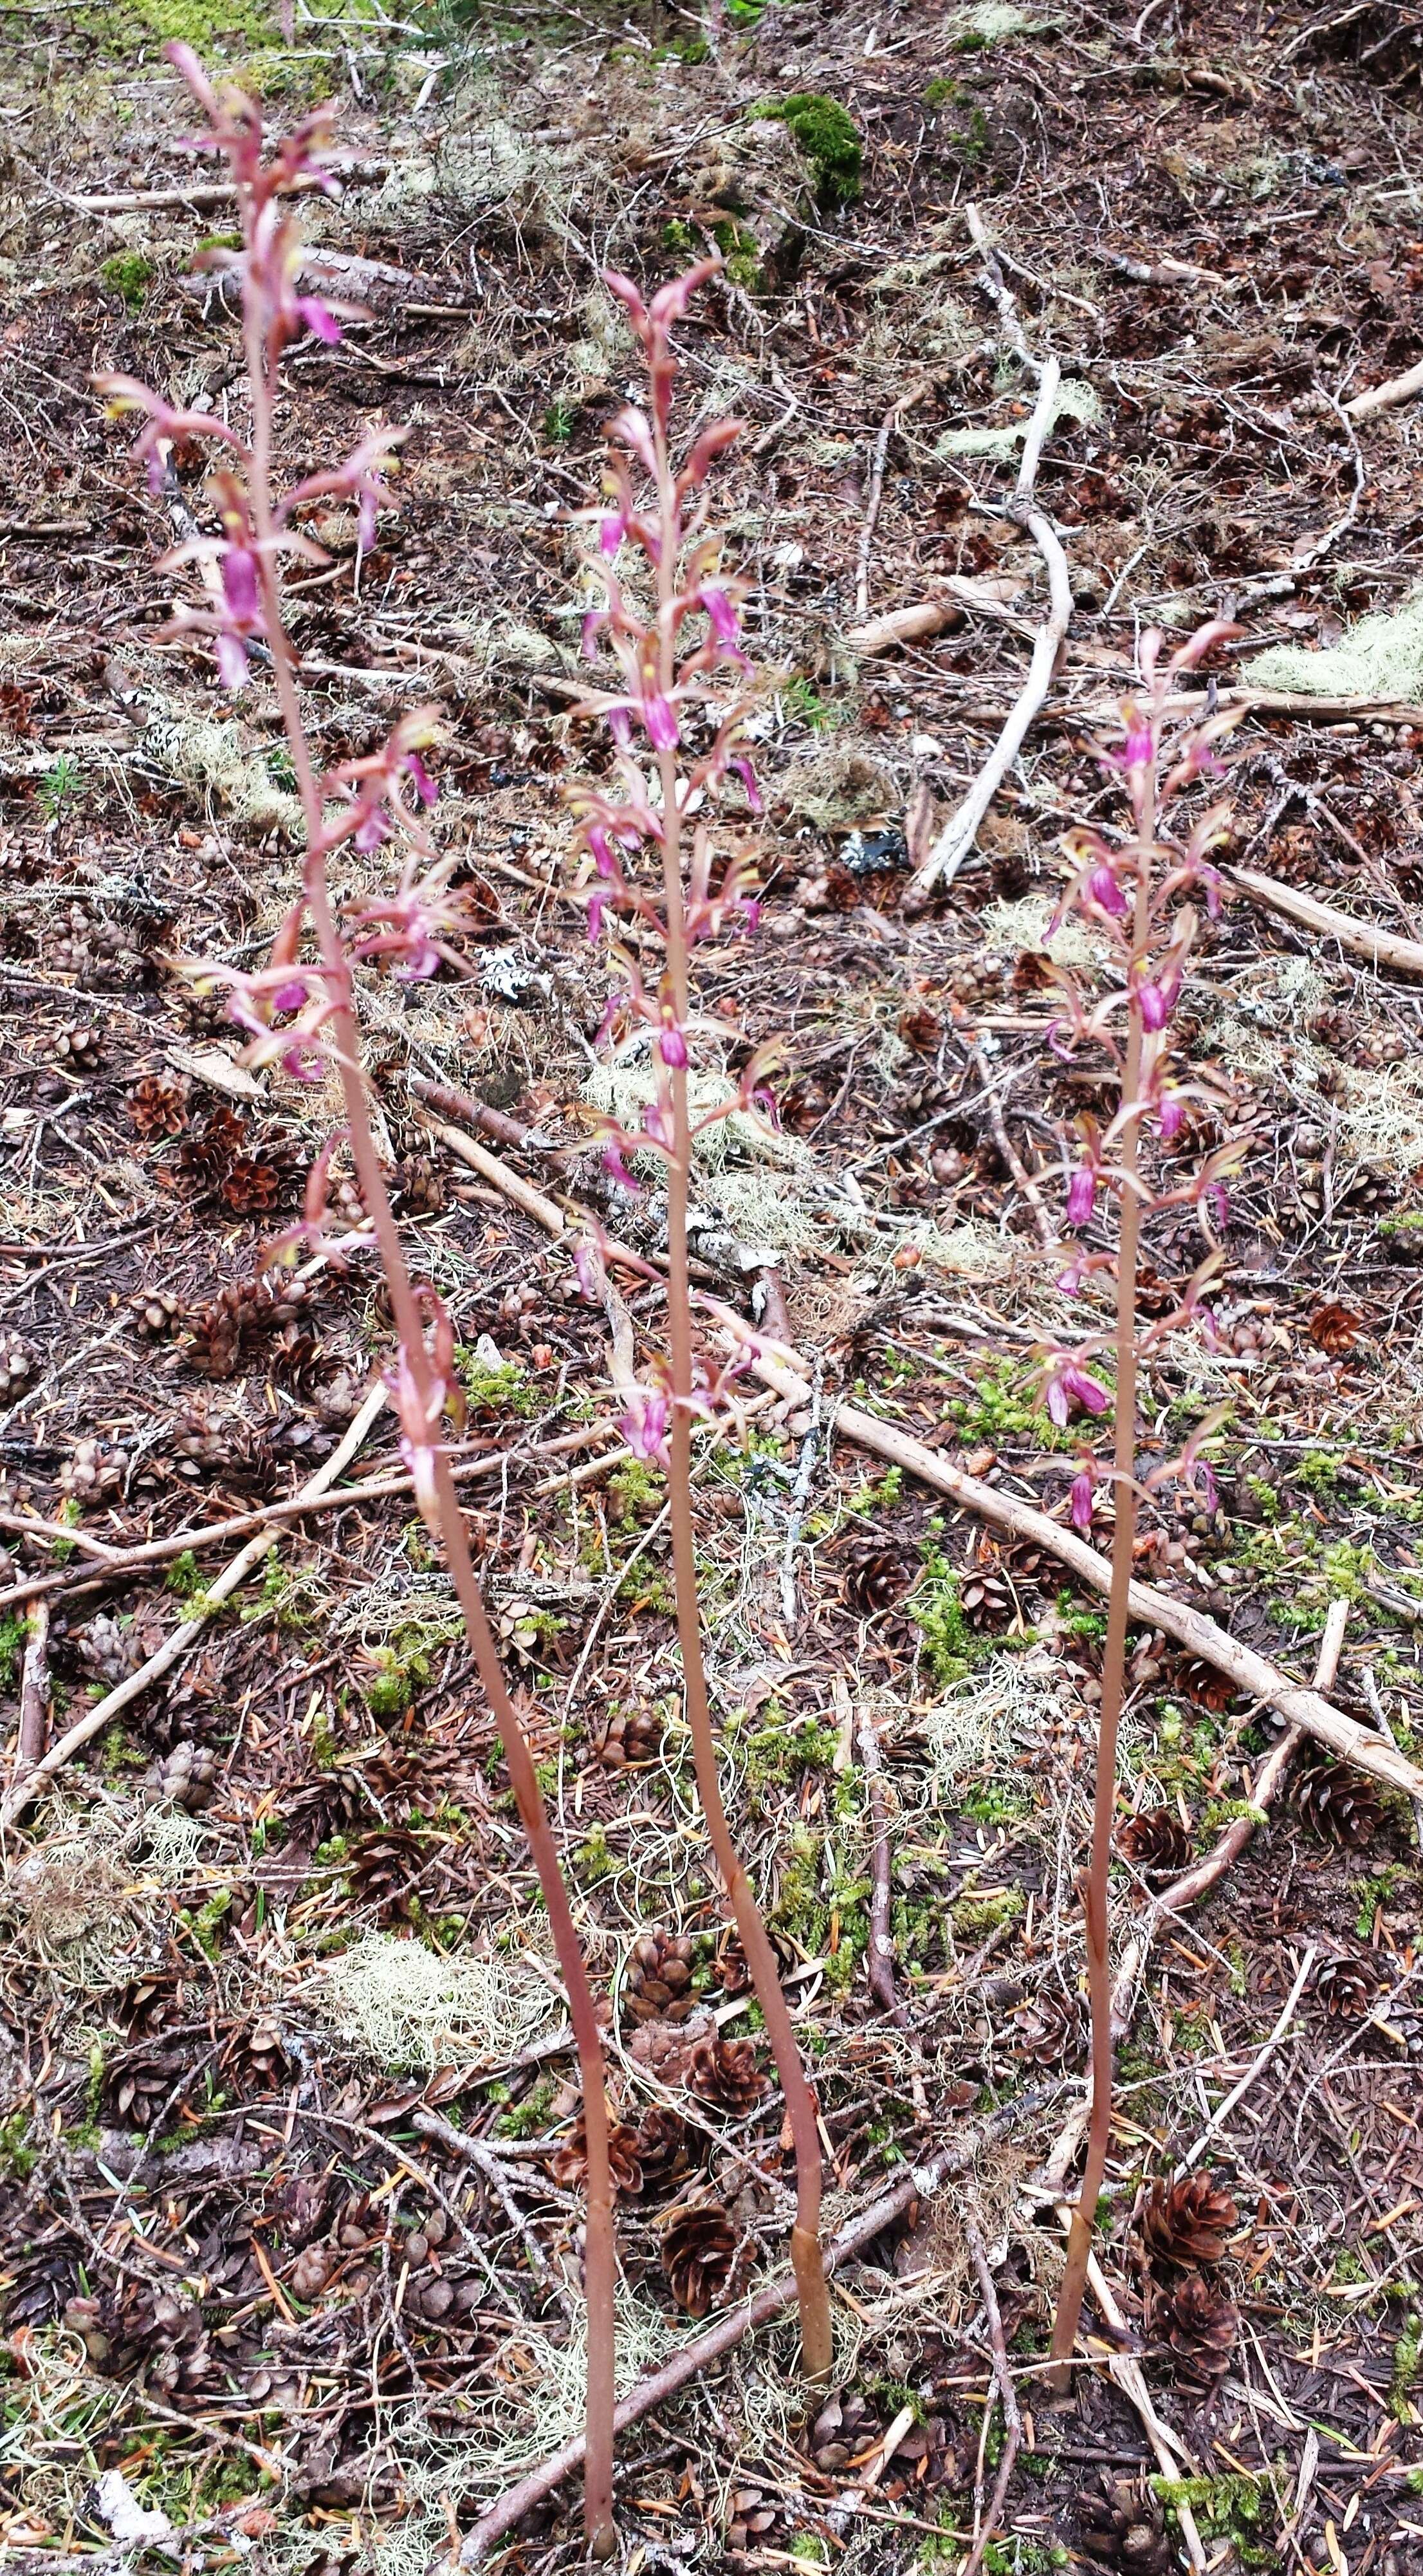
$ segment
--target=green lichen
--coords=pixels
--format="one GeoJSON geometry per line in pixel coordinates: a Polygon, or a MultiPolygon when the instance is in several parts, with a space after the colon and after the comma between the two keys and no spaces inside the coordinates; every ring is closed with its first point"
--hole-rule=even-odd
{"type": "Polygon", "coordinates": [[[811,169],[818,203],[829,210],[856,203],[862,192],[862,145],[852,118],[842,104],[820,93],[794,93],[783,99],[764,101],[751,112],[755,117],[784,122],[811,169]]]}

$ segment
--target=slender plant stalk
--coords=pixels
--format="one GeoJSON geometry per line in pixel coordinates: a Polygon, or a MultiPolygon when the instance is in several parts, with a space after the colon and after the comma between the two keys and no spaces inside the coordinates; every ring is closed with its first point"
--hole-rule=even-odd
{"type": "MultiPolygon", "coordinates": [[[[1080,2196],[1072,2217],[1067,2255],[1053,2326],[1050,2384],[1058,2395],[1066,2393],[1082,2304],[1098,2200],[1106,2173],[1113,2104],[1114,2061],[1109,1933],[1109,1881],[1137,1501],[1135,1478],[1136,1408],[1138,1367],[1137,1306],[1141,1202],[1138,1185],[1139,1119],[1133,1115],[1124,1126],[1120,1160],[1123,1179],[1118,1245],[1114,1443],[1115,1490],[1111,1580],[1096,1747],[1092,1847],[1084,1898],[1091,2043],[1091,2111],[1080,2196]]],[[[1130,1000],[1123,1098],[1135,1103],[1140,1091],[1145,1034],[1140,1005],[1130,1000]]],[[[1148,937],[1150,876],[1143,866],[1135,898],[1134,945],[1140,954],[1148,937]]]]}
{"type": "MultiPolygon", "coordinates": [[[[722,1799],[703,1655],[690,1484],[693,1359],[687,1220],[692,1145],[687,1069],[672,1069],[673,1136],[668,1178],[668,1326],[673,1400],[668,1487],[678,1632],[698,1791],[709,1836],[765,2023],[790,2120],[796,2164],[797,2212],[791,2239],[791,2258],[797,2286],[804,2370],[812,2380],[828,2379],[834,2361],[831,2316],[819,2234],[823,2178],[817,2117],[773,1953],[746,1870],[738,1857],[722,1799]]],[[[676,1024],[685,1027],[689,1013],[689,982],[676,754],[660,751],[667,970],[676,1024]]],[[[663,535],[658,564],[660,682],[666,693],[673,685],[673,643],[668,608],[676,585],[675,536],[664,436],[657,428],[663,535]]]]}
{"type": "MultiPolygon", "coordinates": [[[[515,1800],[537,1871],[567,1997],[582,2081],[587,2168],[585,2275],[588,2336],[585,2485],[585,2525],[593,2556],[606,2560],[618,2547],[612,2511],[615,2258],[608,2117],[602,2047],[591,1990],[531,1752],[513,1706],[487,1618],[448,1457],[437,1448],[434,1469],[438,1516],[445,1555],[480,1679],[495,1718],[515,1800]]],[[[281,618],[270,482],[272,409],[270,377],[258,326],[249,313],[246,346],[253,401],[250,504],[258,542],[258,576],[276,689],[309,841],[302,879],[327,983],[336,1004],[329,1023],[342,1088],[350,1145],[366,1209],[374,1227],[398,1332],[422,1403],[435,1392],[420,1306],[407,1268],[373,1137],[360,1061],[350,970],[334,914],[321,849],[322,799],[301,716],[292,652],[281,618]]]]}

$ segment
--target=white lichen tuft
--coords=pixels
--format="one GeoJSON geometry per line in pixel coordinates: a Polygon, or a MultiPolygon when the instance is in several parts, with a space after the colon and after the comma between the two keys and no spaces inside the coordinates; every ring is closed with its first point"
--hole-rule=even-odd
{"type": "Polygon", "coordinates": [[[529,1961],[470,1956],[442,1958],[419,1942],[373,1932],[325,1966],[319,1997],[339,2034],[390,2069],[428,2068],[453,2062],[504,2063],[561,2019],[560,2006],[547,1981],[529,1961]]]}
{"type": "Polygon", "coordinates": [[[301,829],[298,798],[275,780],[262,753],[245,750],[237,724],[221,723],[176,713],[155,715],[143,735],[144,756],[178,783],[199,790],[213,807],[262,832],[278,829],[295,837],[301,829]]]}
{"type": "Polygon", "coordinates": [[[1037,1749],[1045,1732],[1063,1713],[1065,1688],[1060,1669],[1046,1649],[1039,1648],[1020,1654],[995,1654],[924,1713],[919,1724],[929,1752],[929,1790],[950,1789],[970,1775],[987,1770],[1007,1777],[1020,1771],[1024,1755],[1037,1749]]]}
{"type": "Polygon", "coordinates": [[[1397,610],[1363,616],[1337,644],[1313,652],[1298,646],[1274,646],[1242,667],[1246,685],[1332,698],[1362,697],[1416,705],[1423,697],[1423,587],[1414,590],[1397,610]]]}
{"type": "Polygon", "coordinates": [[[1034,891],[1014,901],[996,901],[985,908],[978,922],[981,944],[988,957],[1015,957],[1026,951],[1044,950],[1062,966],[1101,968],[1108,953],[1105,939],[1072,914],[1055,930],[1051,926],[1059,897],[1049,891],[1034,891]]]}

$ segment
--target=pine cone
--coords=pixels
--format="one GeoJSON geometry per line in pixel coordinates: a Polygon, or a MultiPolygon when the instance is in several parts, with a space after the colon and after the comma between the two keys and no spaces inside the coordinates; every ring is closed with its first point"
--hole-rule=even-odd
{"type": "Polygon", "coordinates": [[[91,1437],[80,1441],[63,1468],[59,1479],[61,1490],[66,1496],[83,1505],[102,1502],[118,1491],[127,1463],[123,1453],[91,1437]]]}
{"type": "Polygon", "coordinates": [[[699,2202],[680,2209],[669,2219],[662,2238],[662,2263],[675,2301],[688,2315],[704,2317],[725,2289],[734,2268],[738,2238],[735,2226],[727,2211],[715,2203],[699,2202]]]}
{"type": "Polygon", "coordinates": [[[282,1174],[275,1164],[265,1159],[243,1156],[235,1159],[219,1184],[219,1197],[223,1206],[237,1215],[266,1215],[278,1204],[282,1188],[282,1174]]]}
{"type": "Polygon", "coordinates": [[[211,1804],[217,1789],[218,1757],[212,1749],[184,1740],[172,1749],[159,1764],[153,1779],[151,1794],[154,1802],[171,1804],[190,1814],[200,1813],[211,1804]]]}
{"type": "Polygon", "coordinates": [[[219,1422],[210,1418],[203,1406],[193,1406],[176,1418],[169,1436],[168,1446],[177,1471],[189,1479],[216,1473],[223,1465],[226,1452],[226,1435],[231,1426],[231,1417],[219,1422]]]}
{"type": "Polygon", "coordinates": [[[1312,1342],[1330,1357],[1343,1356],[1355,1346],[1364,1322],[1359,1315],[1341,1304],[1334,1303],[1321,1307],[1310,1320],[1309,1335],[1312,1342]]]}
{"type": "Polygon", "coordinates": [[[144,1338],[156,1341],[169,1338],[183,1314],[179,1299],[168,1291],[152,1290],[139,1293],[132,1301],[136,1327],[144,1338]]]}
{"type": "Polygon", "coordinates": [[[906,1006],[899,1016],[898,1033],[903,1042],[914,1051],[923,1054],[934,1054],[943,1035],[943,1021],[928,1005],[906,1006]]]}
{"type": "Polygon", "coordinates": [[[1368,2015],[1379,1988],[1380,1972],[1371,1953],[1359,1955],[1341,1955],[1323,1960],[1314,1979],[1316,1997],[1324,2011],[1332,2017],[1362,2020],[1368,2015]]]}
{"type": "Polygon", "coordinates": [[[16,1398],[35,1373],[37,1360],[34,1350],[17,1332],[2,1332],[0,1336],[0,1405],[8,1405],[16,1398]]]}
{"type": "Polygon", "coordinates": [[[887,1611],[905,1595],[919,1571],[903,1546],[881,1545],[859,1549],[851,1562],[846,1577],[846,1600],[857,1616],[866,1617],[887,1611]]]}
{"type": "Polygon", "coordinates": [[[1149,2188],[1141,2213],[1141,2234],[1149,2253],[1181,2266],[1215,2263],[1221,2258],[1227,2238],[1238,2224],[1238,2210],[1231,2196],[1204,2170],[1171,2183],[1157,2182],[1149,2188]]]}
{"type": "Polygon", "coordinates": [[[1161,2509],[1151,2494],[1101,2472],[1101,2492],[1081,2494],[1077,2503],[1082,2528],[1080,2547],[1083,2557],[1122,2576],[1175,2576],[1175,2560],[1166,2533],[1161,2509]]]}
{"type": "Polygon", "coordinates": [[[222,2055],[221,2065],[244,2098],[252,2093],[273,2093],[290,2075],[291,2061],[275,2022],[260,2018],[238,2026],[222,2055]]]}
{"type": "Polygon", "coordinates": [[[686,2080],[696,2046],[715,2033],[711,2013],[695,2009],[684,2023],[676,2024],[657,2018],[641,2024],[633,2032],[628,2044],[629,2055],[665,2085],[670,2087],[686,2080]]]}
{"type": "Polygon", "coordinates": [[[98,1024],[72,1024],[60,1030],[55,1040],[53,1052],[57,1064],[72,1072],[92,1072],[98,1068],[102,1060],[104,1031],[98,1024]]]}
{"type": "Polygon", "coordinates": [[[640,2179],[638,2187],[646,2196],[678,2186],[689,2168],[689,2134],[686,2124],[670,2106],[654,2104],[645,2112],[637,2136],[636,2158],[640,2179]]]}
{"type": "Polygon", "coordinates": [[[1163,2323],[1167,2342],[1177,2361],[1177,2376],[1183,2386],[1206,2395],[1224,2378],[1238,2336],[1239,2319],[1232,2301],[1213,2287],[1200,2273],[1190,2273],[1178,2284],[1164,2304],[1163,2323]]]}
{"type": "Polygon", "coordinates": [[[201,1127],[189,1135],[180,1150],[179,1165],[183,1175],[199,1188],[211,1188],[222,1178],[245,1149],[248,1133],[246,1122],[228,1107],[222,1106],[208,1116],[201,1127]]]}
{"type": "Polygon", "coordinates": [[[654,1759],[660,1750],[663,1734],[661,1713],[655,1707],[614,1707],[590,1739],[597,1762],[606,1770],[614,1772],[654,1759]]]}
{"type": "Polygon", "coordinates": [[[150,1075],[142,1078],[129,1095],[128,1104],[130,1118],[138,1136],[146,1141],[171,1138],[182,1133],[188,1124],[185,1092],[179,1086],[165,1082],[160,1076],[150,1075]]]}
{"type": "Polygon", "coordinates": [[[1362,1847],[1370,1841],[1379,1821],[1378,1797],[1366,1775],[1324,1753],[1315,1753],[1297,1770],[1294,1788],[1295,1806],[1302,1820],[1315,1835],[1343,1847],[1362,1847]]]}
{"type": "Polygon", "coordinates": [[[0,2258],[4,2281],[0,2291],[0,2308],[8,2332],[49,2325],[59,2318],[79,2288],[81,2254],[77,2242],[61,2228],[54,2228],[46,2237],[24,2244],[0,2258]]]}
{"type": "Polygon", "coordinates": [[[186,2052],[180,2043],[157,2040],[137,2043],[105,2063],[99,2089],[101,2115],[108,2126],[147,2134],[163,2115],[171,2096],[174,2114],[181,2100],[186,2066],[186,2052]]]}
{"type": "Polygon", "coordinates": [[[110,1997],[108,2009],[113,2019],[135,2040],[154,2038],[182,2017],[184,1987],[176,1971],[160,1970],[136,1977],[110,1997]]]}
{"type": "Polygon", "coordinates": [[[77,1654],[88,1670],[109,1686],[115,1686],[141,1667],[162,1643],[165,1632],[161,1620],[152,1612],[140,1610],[122,1619],[100,1612],[76,1637],[77,1654]]]}
{"type": "Polygon", "coordinates": [[[713,1977],[728,1999],[751,1992],[753,1984],[750,1968],[739,1935],[733,1927],[728,1927],[720,1934],[712,1965],[713,1977]]]}
{"type": "Polygon", "coordinates": [[[283,2181],[275,2195],[275,2208],[281,2224],[284,2242],[293,2249],[307,2248],[323,2231],[329,2212],[332,2193],[331,2176],[323,2174],[298,2174],[283,2181]]]}
{"type": "Polygon", "coordinates": [[[1165,1807],[1142,1810],[1119,1825],[1115,1838],[1118,1850],[1148,1879],[1176,1876],[1187,1867],[1194,1853],[1190,1839],[1173,1809],[1165,1807]]]}
{"type": "Polygon", "coordinates": [[[1222,1713],[1237,1694],[1235,1684],[1214,1665],[1201,1658],[1188,1658],[1180,1668],[1180,1684],[1193,1703],[1214,1714],[1222,1713]]]}
{"type": "MultiPolygon", "coordinates": [[[[609,2150],[612,2184],[615,2191],[634,2197],[642,2187],[639,2130],[626,2124],[613,2122],[609,2131],[609,2150]]],[[[586,2126],[581,2114],[570,2135],[550,2158],[550,2169],[554,2179],[563,2189],[582,2187],[587,2178],[586,2126]]]]}
{"type": "Polygon", "coordinates": [[[976,1630],[997,1630],[1011,1622],[1017,1609],[1010,1583],[999,1571],[972,1571],[966,1575],[960,1588],[959,1601],[962,1612],[976,1630]]]}
{"type": "Polygon", "coordinates": [[[1076,2064],[1082,2055],[1085,2037],[1081,2001],[1054,1983],[1047,1983],[1017,2006],[1012,2017],[1014,2051],[1032,2063],[1060,2065],[1066,2068],[1076,2064]]]}
{"type": "Polygon", "coordinates": [[[634,1944],[622,1987],[625,2016],[638,2023],[656,2020],[675,2023],[684,2020],[696,2001],[692,1988],[693,1945],[689,1939],[657,1931],[640,1936],[634,1944]]]}
{"type": "Polygon", "coordinates": [[[236,1290],[223,1290],[213,1303],[192,1315],[186,1356],[195,1370],[212,1379],[224,1379],[234,1374],[238,1365],[244,1322],[243,1311],[236,1290]]]}
{"type": "Polygon", "coordinates": [[[398,1193],[404,1209],[409,1214],[441,1214],[448,1203],[444,1173],[429,1157],[416,1153],[403,1157],[397,1168],[398,1193]]]}
{"type": "Polygon", "coordinates": [[[748,2115],[767,2088],[767,2079],[757,2064],[754,2042],[747,2040],[727,2040],[718,2036],[699,2041],[693,2050],[686,2079],[689,2088],[699,2099],[736,2116],[748,2115]]]}
{"type": "Polygon", "coordinates": [[[809,2448],[816,2465],[825,2475],[839,2476],[883,2428],[865,2396],[856,2391],[843,2391],[827,2400],[814,2419],[810,2434],[809,2448]]]}
{"type": "Polygon", "coordinates": [[[352,1895],[361,1906],[373,1908],[379,1925],[410,1918],[421,1901],[417,1883],[428,1856],[425,1845],[417,1833],[396,1829],[366,1834],[355,1843],[348,1862],[352,1895]]]}

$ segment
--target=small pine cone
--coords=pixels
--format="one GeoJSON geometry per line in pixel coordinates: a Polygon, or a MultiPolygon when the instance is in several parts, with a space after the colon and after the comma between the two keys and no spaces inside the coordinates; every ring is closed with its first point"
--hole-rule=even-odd
{"type": "Polygon", "coordinates": [[[592,1748],[600,1767],[614,1772],[654,1759],[662,1746],[663,1724],[659,1710],[647,1707],[614,1707],[592,1738],[592,1748]]]}
{"type": "Polygon", "coordinates": [[[671,2086],[685,2081],[696,2046],[705,2038],[714,2034],[714,2024],[709,2013],[695,2010],[682,2025],[656,2019],[640,2024],[633,2032],[628,2043],[629,2055],[664,2085],[671,2086]]]}
{"type": "Polygon", "coordinates": [[[169,1436],[169,1450],[178,1473],[190,1478],[215,1473],[223,1466],[227,1451],[227,1435],[233,1426],[230,1421],[221,1423],[211,1420],[203,1407],[193,1407],[176,1419],[169,1436]]]}
{"type": "Polygon", "coordinates": [[[623,1984],[624,2009],[628,2018],[638,2023],[656,2020],[675,2023],[684,2020],[696,2002],[692,1987],[692,1942],[687,1938],[656,1931],[641,1936],[634,1944],[623,1984]]]}
{"type": "Polygon", "coordinates": [[[1239,2319],[1232,2301],[1213,2287],[1200,2273],[1190,2273],[1177,2285],[1164,2305],[1162,2317],[1166,2340],[1177,2361],[1177,2375],[1183,2386],[1204,2395],[1214,2389],[1225,2375],[1238,2336],[1239,2319]]]}
{"type": "Polygon", "coordinates": [[[127,1464],[124,1454],[90,1437],[79,1442],[71,1458],[62,1469],[59,1481],[62,1493],[83,1505],[100,1502],[117,1492],[127,1464]]]}
{"type": "Polygon", "coordinates": [[[1342,1304],[1333,1303],[1323,1307],[1309,1320],[1309,1337],[1317,1347],[1331,1357],[1343,1356],[1355,1346],[1363,1325],[1363,1318],[1342,1304]]]}
{"type": "Polygon", "coordinates": [[[1171,2183],[1157,2182],[1149,2188],[1141,2213],[1141,2233],[1149,2254],[1182,2266],[1214,2263],[1221,2258],[1228,2237],[1238,2224],[1238,2210],[1231,2196],[1204,2170],[1171,2183]]]}
{"type": "Polygon", "coordinates": [[[1193,1855],[1191,1841],[1174,1810],[1163,1807],[1144,1810],[1121,1823],[1115,1836],[1117,1848],[1148,1880],[1177,1875],[1187,1867],[1193,1855]]]}
{"type": "Polygon", "coordinates": [[[410,1918],[420,1901],[417,1882],[427,1857],[426,1847],[417,1833],[401,1829],[390,1829],[361,1836],[350,1855],[349,1874],[353,1894],[360,1906],[373,1908],[379,1924],[410,1918]]]}
{"type": "Polygon", "coordinates": [[[876,1615],[893,1607],[907,1592],[919,1569],[902,1546],[874,1546],[857,1552],[850,1565],[846,1578],[846,1600],[857,1616],[866,1617],[876,1615]]]}
{"type": "Polygon", "coordinates": [[[934,1054],[943,1035],[943,1021],[931,1008],[921,1005],[916,1007],[907,1007],[901,1012],[898,1022],[898,1035],[905,1044],[917,1053],[934,1054]]]}
{"type": "Polygon", "coordinates": [[[668,2105],[652,2104],[646,2112],[637,2135],[636,2158],[640,2180],[638,2188],[646,2195],[678,2186],[689,2168],[689,2131],[681,2116],[668,2105]]]}
{"type": "Polygon", "coordinates": [[[179,1166],[184,1175],[198,1187],[212,1187],[245,1151],[248,1135],[247,1123],[228,1107],[221,1106],[207,1117],[200,1128],[188,1135],[180,1151],[179,1166]]]}
{"type": "Polygon", "coordinates": [[[80,2247],[67,2233],[58,2230],[45,2239],[31,2242],[0,2256],[0,2267],[6,2276],[6,2286],[0,2292],[0,2306],[8,2332],[50,2325],[62,2316],[68,2302],[79,2291],[80,2247]]]}
{"type": "Polygon", "coordinates": [[[152,1795],[154,1803],[168,1803],[190,1814],[200,1813],[212,1803],[217,1787],[217,1755],[209,1748],[184,1740],[163,1758],[153,1778],[152,1795]]]}
{"type": "Polygon", "coordinates": [[[75,1072],[92,1072],[98,1068],[102,1060],[104,1034],[102,1028],[94,1024],[73,1024],[61,1030],[56,1038],[53,1051],[56,1062],[66,1069],[75,1072]]]}
{"type": "Polygon", "coordinates": [[[235,1159],[219,1184],[219,1198],[227,1209],[238,1215],[265,1215],[275,1207],[281,1195],[282,1176],[275,1164],[263,1159],[244,1156],[235,1159]]]}
{"type": "Polygon", "coordinates": [[[269,2019],[259,2018],[237,2028],[223,2053],[220,2064],[243,2096],[253,2093],[274,2092],[289,2075],[291,2062],[276,2024],[269,2019]]]}
{"type": "Polygon", "coordinates": [[[142,1666],[161,1644],[166,1630],[156,1613],[140,1609],[122,1620],[101,1612],[76,1637],[77,1653],[86,1667],[108,1685],[117,1685],[142,1666]]]}
{"type": "Polygon", "coordinates": [[[404,1210],[412,1214],[441,1214],[448,1202],[444,1174],[435,1162],[426,1156],[414,1153],[403,1158],[397,1169],[398,1191],[404,1210]]]}
{"type": "Polygon", "coordinates": [[[149,1141],[171,1138],[182,1133],[188,1124],[186,1098],[182,1087],[164,1081],[161,1077],[150,1075],[142,1078],[129,1095],[128,1107],[130,1119],[139,1137],[149,1141]]]}
{"type": "Polygon", "coordinates": [[[1362,2020],[1367,2017],[1379,1989],[1380,1971],[1371,1953],[1344,1955],[1327,1958],[1321,1965],[1314,1980],[1316,1997],[1323,2010],[1333,2018],[1362,2020]]]}
{"type": "Polygon", "coordinates": [[[297,2174],[283,2182],[276,2195],[276,2207],[281,2223],[284,2243],[294,2248],[306,2248],[323,2232],[329,2215],[331,2199],[331,2176],[322,2174],[297,2174]]]}
{"type": "Polygon", "coordinates": [[[152,2038],[169,2028],[182,2015],[184,1986],[175,1972],[164,1970],[136,1977],[109,1999],[108,2009],[113,2018],[133,2040],[152,2038]]]}
{"type": "Polygon", "coordinates": [[[1367,1777],[1331,1756],[1322,1752],[1309,1759],[1296,1775],[1294,1795],[1298,1815],[1315,1835],[1343,1847],[1363,1847],[1372,1837],[1379,1819],[1377,1795],[1367,1777]]]}
{"type": "Polygon", "coordinates": [[[153,1290],[140,1293],[132,1301],[136,1327],[143,1338],[156,1341],[168,1339],[176,1328],[183,1312],[179,1299],[169,1291],[153,1290]]]}
{"type": "Polygon", "coordinates": [[[972,1627],[978,1630],[996,1630],[1011,1622],[1017,1611],[1011,1583],[998,1571],[970,1571],[963,1580],[959,1596],[960,1608],[972,1627]]]}
{"type": "Polygon", "coordinates": [[[694,2317],[705,2316],[727,2286],[735,2264],[738,2232],[727,2211],[713,2202],[687,2205],[672,2215],[662,2237],[662,2261],[672,2294],[679,2307],[694,2317]]]}
{"type": "Polygon", "coordinates": [[[37,1363],[35,1352],[22,1336],[13,1332],[0,1333],[0,1405],[11,1403],[35,1374],[37,1363]]]}
{"type": "MultiPolygon", "coordinates": [[[[612,2184],[615,2191],[634,2197],[642,2187],[639,2131],[627,2124],[615,2122],[609,2128],[609,2152],[612,2184]]],[[[581,2114],[570,2135],[550,2158],[550,2170],[555,2181],[565,2190],[580,2187],[586,2182],[588,2170],[585,2123],[581,2114]]]]}
{"type": "Polygon", "coordinates": [[[1236,1695],[1235,1684],[1212,1664],[1201,1658],[1188,1658],[1180,1670],[1181,1685],[1194,1704],[1214,1714],[1222,1713],[1236,1695]]]}
{"type": "Polygon", "coordinates": [[[713,1962],[714,1978],[728,1999],[751,1992],[753,1983],[749,1965],[738,1934],[734,1928],[728,1927],[719,1938],[713,1962]]]}
{"type": "Polygon", "coordinates": [[[1054,1983],[1047,1983],[1017,2006],[1013,2014],[1013,2045],[1015,2053],[1032,2063],[1071,2066],[1081,2058],[1084,2042],[1083,2014],[1080,2000],[1054,1983]]]}
{"type": "Polygon", "coordinates": [[[1077,2499],[1081,2526],[1080,2551],[1084,2558],[1121,2576],[1175,2576],[1175,2557],[1166,2534],[1162,2510],[1152,2495],[1102,2472],[1100,2493],[1085,2493],[1077,2499]]]}
{"type": "Polygon", "coordinates": [[[739,2117],[750,2113],[767,2088],[767,2079],[757,2064],[754,2043],[749,2040],[727,2040],[718,2036],[700,2041],[693,2051],[686,2079],[690,2090],[701,2100],[739,2117]]]}
{"type": "Polygon", "coordinates": [[[105,2063],[99,2089],[100,2113],[106,2123],[126,2131],[146,2134],[157,2125],[171,2099],[175,2113],[182,2094],[187,2059],[181,2045],[160,2039],[135,2044],[105,2063]]]}
{"type": "Polygon", "coordinates": [[[837,2477],[883,2428],[866,2398],[857,2391],[844,2391],[828,2399],[814,2419],[810,2434],[810,2451],[817,2467],[826,2475],[837,2477]]]}

